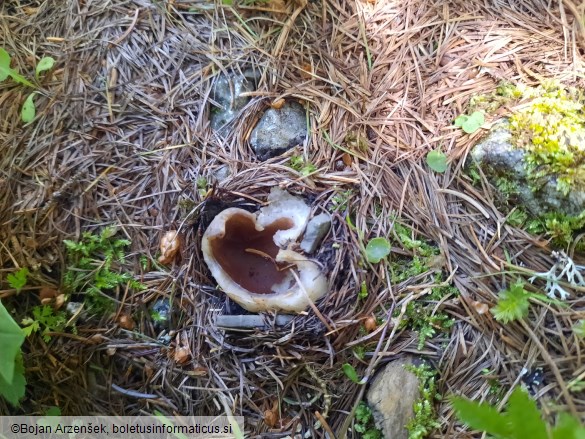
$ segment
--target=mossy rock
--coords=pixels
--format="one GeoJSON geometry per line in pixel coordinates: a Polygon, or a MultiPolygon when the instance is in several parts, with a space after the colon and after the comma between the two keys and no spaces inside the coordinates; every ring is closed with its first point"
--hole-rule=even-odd
{"type": "MultiPolygon", "coordinates": [[[[585,222],[585,99],[581,91],[574,89],[568,90],[554,83],[536,88],[518,87],[507,99],[523,98],[529,101],[509,117],[496,123],[487,137],[473,148],[471,155],[474,162],[500,191],[508,203],[530,213],[533,217],[541,220],[542,227],[533,227],[534,231],[544,231],[554,236],[563,234],[562,242],[569,241],[571,233],[583,229],[585,222]]],[[[490,98],[481,100],[482,105],[489,105],[490,98]]],[[[502,96],[497,95],[497,103],[501,104],[502,96]]]]}

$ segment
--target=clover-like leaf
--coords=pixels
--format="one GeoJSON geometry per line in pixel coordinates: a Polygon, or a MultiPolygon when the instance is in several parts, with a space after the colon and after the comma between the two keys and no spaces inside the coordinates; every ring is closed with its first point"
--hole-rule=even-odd
{"type": "Polygon", "coordinates": [[[382,237],[378,237],[370,240],[367,245],[365,251],[368,262],[373,263],[377,263],[389,255],[391,250],[391,246],[387,239],[382,237]]]}
{"type": "Polygon", "coordinates": [[[440,151],[430,151],[427,155],[426,160],[429,167],[436,172],[441,173],[445,172],[447,168],[447,158],[445,154],[440,151]]]}
{"type": "Polygon", "coordinates": [[[37,65],[36,70],[36,74],[37,78],[39,76],[41,72],[49,70],[54,66],[55,60],[54,58],[50,57],[43,57],[39,62],[37,65]]]}

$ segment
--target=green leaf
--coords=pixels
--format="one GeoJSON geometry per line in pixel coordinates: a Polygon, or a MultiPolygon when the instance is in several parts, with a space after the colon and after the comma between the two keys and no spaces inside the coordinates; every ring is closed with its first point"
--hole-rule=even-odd
{"type": "Polygon", "coordinates": [[[0,376],[6,383],[12,383],[15,370],[15,363],[17,355],[20,353],[20,348],[25,338],[19,326],[13,319],[0,301],[0,353],[0,376]]]}
{"type": "Polygon", "coordinates": [[[457,126],[462,128],[464,132],[469,134],[474,132],[478,130],[485,122],[485,118],[483,113],[479,111],[475,111],[469,116],[465,115],[461,115],[455,119],[454,124],[457,126]]]}
{"type": "Polygon", "coordinates": [[[524,437],[532,439],[548,439],[547,428],[535,403],[526,392],[524,392],[521,388],[517,387],[510,396],[507,413],[510,424],[512,437],[522,438],[524,437]]]}
{"type": "Polygon", "coordinates": [[[229,6],[233,5],[233,0],[222,0],[222,4],[225,5],[229,6]]]}
{"type": "Polygon", "coordinates": [[[440,151],[430,151],[427,155],[426,160],[429,167],[436,172],[441,173],[445,172],[447,168],[447,158],[445,154],[440,151]]]}
{"type": "Polygon", "coordinates": [[[473,113],[469,117],[462,125],[463,131],[469,134],[476,131],[484,124],[485,120],[484,116],[482,112],[477,111],[473,113]]]}
{"type": "Polygon", "coordinates": [[[454,121],[455,126],[462,127],[463,124],[467,121],[469,117],[466,115],[459,115],[454,121]]]}
{"type": "Polygon", "coordinates": [[[576,419],[567,413],[560,413],[556,424],[552,432],[552,439],[585,439],[585,429],[581,423],[576,419]]]}
{"type": "Polygon", "coordinates": [[[344,363],[342,366],[342,369],[345,374],[349,379],[355,383],[356,383],[360,384],[361,382],[358,376],[357,372],[353,366],[348,363],[344,363]]]}
{"type": "Polygon", "coordinates": [[[36,74],[37,78],[39,76],[41,72],[49,70],[53,67],[55,62],[54,58],[50,57],[43,57],[39,62],[37,65],[36,70],[36,74]]]}
{"type": "Polygon", "coordinates": [[[21,118],[23,122],[28,123],[34,120],[36,114],[36,110],[35,105],[33,100],[34,96],[34,93],[31,93],[27,98],[23,105],[21,113],[21,118]]]}
{"type": "Polygon", "coordinates": [[[2,48],[0,48],[0,82],[3,81],[8,78],[10,70],[10,55],[2,48]]]}
{"type": "Polygon", "coordinates": [[[6,50],[0,47],[0,81],[7,79],[9,75],[14,81],[28,86],[33,88],[37,88],[34,85],[16,71],[10,68],[11,61],[10,56],[6,50]]]}
{"type": "Polygon", "coordinates": [[[453,398],[452,404],[460,420],[473,429],[477,430],[484,431],[490,434],[507,438],[510,434],[510,429],[505,415],[500,413],[493,407],[487,404],[482,404],[462,398],[453,398]]]}
{"type": "Polygon", "coordinates": [[[388,256],[391,250],[391,246],[387,239],[382,237],[374,238],[369,241],[366,247],[366,256],[367,260],[371,263],[377,263],[388,256]]]}
{"type": "Polygon", "coordinates": [[[29,273],[28,269],[25,267],[19,269],[16,273],[12,273],[7,275],[7,280],[10,287],[16,289],[18,293],[26,285],[27,281],[27,277],[29,273]]]}
{"type": "Polygon", "coordinates": [[[11,405],[18,406],[20,400],[25,394],[26,380],[24,374],[24,368],[21,353],[15,358],[14,367],[14,372],[11,380],[5,380],[0,373],[0,396],[4,397],[11,405]]]}
{"type": "Polygon", "coordinates": [[[498,302],[496,306],[490,310],[497,320],[505,324],[515,320],[522,319],[528,315],[530,293],[523,288],[524,284],[523,282],[519,280],[508,289],[503,291],[499,295],[498,302]]]}

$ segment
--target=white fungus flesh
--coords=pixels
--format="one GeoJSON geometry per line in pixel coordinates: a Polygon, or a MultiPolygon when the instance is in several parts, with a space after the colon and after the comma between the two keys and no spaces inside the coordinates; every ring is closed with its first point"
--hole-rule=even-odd
{"type": "Polygon", "coordinates": [[[236,208],[230,208],[218,213],[205,232],[202,241],[202,248],[204,259],[221,289],[232,299],[248,311],[255,312],[274,310],[289,312],[301,312],[327,292],[327,280],[317,264],[298,253],[286,248],[300,236],[308,221],[310,209],[303,201],[277,188],[273,188],[268,198],[269,204],[255,214],[236,208]]]}

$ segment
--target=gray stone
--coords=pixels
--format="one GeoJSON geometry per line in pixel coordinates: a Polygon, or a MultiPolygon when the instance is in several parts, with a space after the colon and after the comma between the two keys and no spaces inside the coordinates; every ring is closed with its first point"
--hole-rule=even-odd
{"type": "Polygon", "coordinates": [[[406,357],[387,364],[374,378],[366,395],[367,402],[372,411],[377,428],[381,429],[386,439],[408,439],[408,432],[405,427],[414,415],[413,406],[420,396],[419,385],[419,380],[413,373],[407,370],[404,366],[412,363],[412,357],[406,357]]]}
{"type": "Polygon", "coordinates": [[[225,126],[231,122],[246,105],[251,98],[247,96],[241,96],[242,93],[254,91],[256,87],[254,74],[250,72],[245,72],[244,75],[238,74],[234,74],[227,77],[223,75],[218,78],[214,85],[211,97],[218,105],[212,108],[210,118],[212,130],[222,133],[225,126]]]}
{"type": "Polygon", "coordinates": [[[305,111],[303,107],[298,103],[293,101],[288,101],[279,109],[269,108],[263,115],[251,134],[250,139],[250,143],[259,160],[263,161],[281,154],[294,147],[302,144],[307,136],[307,125],[305,111]]]}
{"type": "Polygon", "coordinates": [[[535,189],[533,183],[529,181],[529,176],[525,166],[526,152],[514,146],[508,122],[504,120],[494,126],[488,136],[472,149],[471,156],[478,166],[485,174],[494,186],[498,179],[504,178],[514,186],[521,204],[535,216],[550,212],[557,212],[573,216],[580,215],[585,209],[585,191],[573,190],[566,195],[557,189],[557,179],[555,175],[546,176],[539,182],[539,187],[535,189]]]}
{"type": "Polygon", "coordinates": [[[301,248],[305,253],[310,254],[314,253],[331,227],[331,218],[329,214],[325,213],[321,213],[310,220],[307,224],[303,239],[300,245],[301,248]]]}
{"type": "Polygon", "coordinates": [[[217,182],[221,182],[225,180],[229,177],[230,173],[230,170],[228,165],[221,165],[213,172],[213,176],[216,180],[217,182]]]}

